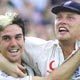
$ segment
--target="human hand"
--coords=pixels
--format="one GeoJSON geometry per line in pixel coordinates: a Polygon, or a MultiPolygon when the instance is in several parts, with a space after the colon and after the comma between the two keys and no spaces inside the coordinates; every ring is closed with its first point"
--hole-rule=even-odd
{"type": "Polygon", "coordinates": [[[21,65],[16,63],[12,63],[7,60],[1,53],[0,55],[0,69],[10,75],[14,77],[23,77],[27,75],[22,72],[22,71],[26,70],[24,69],[26,68],[21,65]]]}
{"type": "Polygon", "coordinates": [[[16,77],[24,77],[28,74],[23,73],[23,72],[25,69],[26,68],[21,65],[17,63],[12,64],[14,63],[10,63],[10,64],[9,67],[10,65],[9,71],[8,71],[11,76],[16,77]]]}
{"type": "Polygon", "coordinates": [[[16,74],[18,74],[18,77],[24,77],[28,74],[23,73],[25,70],[27,68],[17,63],[15,63],[17,66],[16,71],[17,69],[16,74]]]}

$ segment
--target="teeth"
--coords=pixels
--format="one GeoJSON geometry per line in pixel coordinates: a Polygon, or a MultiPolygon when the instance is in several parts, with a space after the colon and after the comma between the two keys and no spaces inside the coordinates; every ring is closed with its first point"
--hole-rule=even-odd
{"type": "Polygon", "coordinates": [[[58,30],[67,30],[65,28],[61,28],[58,30]]]}
{"type": "Polygon", "coordinates": [[[19,51],[17,50],[11,50],[12,53],[15,52],[19,51]]]}
{"type": "Polygon", "coordinates": [[[68,29],[64,27],[60,27],[59,30],[61,33],[63,31],[68,32],[68,29]]]}
{"type": "Polygon", "coordinates": [[[9,50],[10,53],[13,53],[18,52],[19,49],[12,49],[14,50],[9,50]]]}

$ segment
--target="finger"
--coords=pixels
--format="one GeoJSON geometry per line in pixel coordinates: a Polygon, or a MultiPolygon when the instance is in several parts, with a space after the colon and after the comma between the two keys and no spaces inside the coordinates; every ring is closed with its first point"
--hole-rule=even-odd
{"type": "Polygon", "coordinates": [[[28,74],[24,74],[19,68],[17,71],[18,76],[20,77],[24,77],[28,74]]]}
{"type": "Polygon", "coordinates": [[[17,64],[18,68],[23,71],[24,70],[27,68],[19,64],[17,64]]]}
{"type": "Polygon", "coordinates": [[[14,64],[16,65],[13,64],[11,69],[9,73],[14,77],[25,77],[26,75],[21,71],[25,69],[24,67],[17,63],[14,64]]]}

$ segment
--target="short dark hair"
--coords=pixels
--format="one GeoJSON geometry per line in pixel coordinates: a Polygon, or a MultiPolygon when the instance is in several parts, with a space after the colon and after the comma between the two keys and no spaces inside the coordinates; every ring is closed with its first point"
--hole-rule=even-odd
{"type": "Polygon", "coordinates": [[[22,16],[15,13],[9,12],[7,13],[3,14],[5,15],[0,15],[0,31],[1,31],[6,27],[9,25],[15,24],[19,26],[22,30],[23,34],[24,37],[25,35],[25,25],[28,25],[26,24],[28,21],[24,19],[23,18],[22,16]]]}
{"type": "Polygon", "coordinates": [[[11,24],[15,24],[19,26],[22,30],[24,37],[25,35],[25,28],[26,20],[25,20],[19,15],[18,15],[13,18],[15,19],[13,19],[11,24]]]}

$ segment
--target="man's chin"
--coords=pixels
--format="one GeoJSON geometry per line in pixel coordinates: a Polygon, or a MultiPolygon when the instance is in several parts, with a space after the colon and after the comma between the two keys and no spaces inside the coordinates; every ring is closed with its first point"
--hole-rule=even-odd
{"type": "Polygon", "coordinates": [[[10,58],[9,61],[13,63],[17,63],[21,60],[18,58],[10,58]]]}

